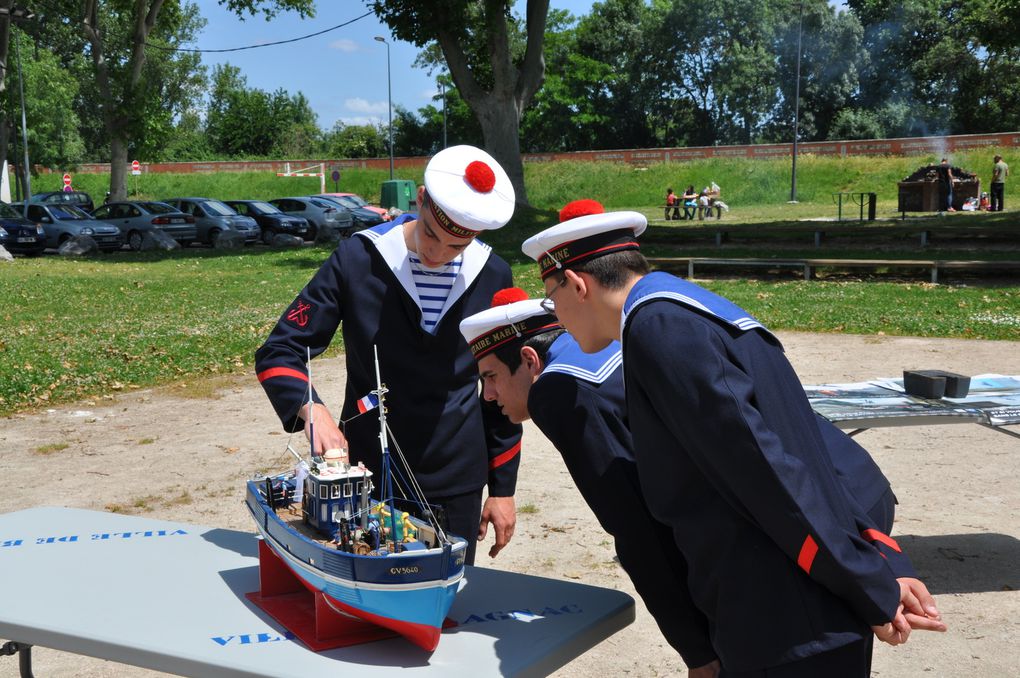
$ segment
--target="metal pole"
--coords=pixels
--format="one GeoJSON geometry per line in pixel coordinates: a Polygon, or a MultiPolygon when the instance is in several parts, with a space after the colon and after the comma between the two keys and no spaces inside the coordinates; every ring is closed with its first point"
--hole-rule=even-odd
{"type": "Polygon", "coordinates": [[[442,94],[443,112],[443,149],[447,148],[447,113],[445,91],[445,84],[440,79],[440,85],[442,94]]]}
{"type": "Polygon", "coordinates": [[[390,180],[393,180],[394,170],[393,141],[392,114],[392,91],[390,61],[390,46],[388,41],[382,36],[375,36],[374,40],[385,44],[387,51],[387,71],[388,93],[389,127],[389,158],[390,180]]]}
{"type": "Polygon", "coordinates": [[[390,47],[389,42],[386,42],[387,54],[387,70],[388,92],[389,129],[389,162],[390,180],[393,180],[394,170],[394,155],[393,138],[392,115],[392,93],[391,80],[390,57],[390,47]]]}
{"type": "Polygon", "coordinates": [[[799,95],[801,63],[802,30],[803,2],[799,2],[798,33],[795,87],[795,114],[793,135],[792,158],[791,193],[790,202],[797,203],[796,170],[796,166],[798,150],[799,122],[799,95]]]}
{"type": "Polygon", "coordinates": [[[28,208],[31,197],[30,170],[28,145],[27,142],[27,128],[23,82],[20,54],[20,41],[19,34],[15,33],[15,42],[21,103],[22,140],[24,155],[24,189],[23,216],[27,219],[28,208]]]}

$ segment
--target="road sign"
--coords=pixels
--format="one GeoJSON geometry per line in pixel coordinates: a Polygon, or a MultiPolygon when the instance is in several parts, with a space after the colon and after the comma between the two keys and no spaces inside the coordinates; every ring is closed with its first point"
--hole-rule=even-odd
{"type": "Polygon", "coordinates": [[[66,173],[63,176],[63,184],[66,186],[70,186],[72,182],[72,178],[70,174],[66,173]]]}
{"type": "Polygon", "coordinates": [[[63,192],[73,192],[73,187],[69,184],[68,184],[63,187],[63,192]]]}
{"type": "Polygon", "coordinates": [[[135,160],[131,163],[132,169],[132,175],[141,175],[140,165],[139,161],[135,160]]]}
{"type": "Polygon", "coordinates": [[[338,182],[341,178],[341,174],[339,169],[333,169],[332,173],[331,174],[331,178],[334,182],[338,182]]]}

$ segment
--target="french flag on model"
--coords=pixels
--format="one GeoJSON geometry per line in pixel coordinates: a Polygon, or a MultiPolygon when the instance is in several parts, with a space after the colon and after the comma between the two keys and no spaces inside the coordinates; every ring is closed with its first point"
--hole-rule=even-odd
{"type": "Polygon", "coordinates": [[[370,394],[358,400],[357,405],[359,414],[362,414],[371,410],[377,407],[379,403],[378,396],[374,394],[370,394]]]}

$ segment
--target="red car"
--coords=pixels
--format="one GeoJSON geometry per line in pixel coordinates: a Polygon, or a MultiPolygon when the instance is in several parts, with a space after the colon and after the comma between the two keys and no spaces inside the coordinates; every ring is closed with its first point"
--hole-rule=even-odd
{"type": "Polygon", "coordinates": [[[349,209],[362,208],[378,213],[383,219],[383,221],[390,221],[391,217],[386,209],[371,205],[360,196],[356,194],[350,193],[336,192],[338,193],[324,193],[319,195],[333,198],[349,209]]]}

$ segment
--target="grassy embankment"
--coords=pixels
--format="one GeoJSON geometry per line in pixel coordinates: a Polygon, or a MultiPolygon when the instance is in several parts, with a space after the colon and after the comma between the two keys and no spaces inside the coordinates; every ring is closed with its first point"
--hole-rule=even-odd
{"type": "MultiPolygon", "coordinates": [[[[0,409],[9,412],[194,377],[251,370],[252,354],[285,306],[330,253],[321,247],[277,252],[260,246],[235,253],[196,248],[170,253],[121,253],[82,260],[20,258],[0,270],[0,409]]],[[[555,208],[581,195],[600,198],[609,209],[636,208],[658,217],[659,196],[668,181],[675,189],[687,175],[699,183],[718,182],[734,210],[727,218],[765,219],[774,210],[811,217],[834,215],[829,191],[878,190],[894,197],[895,182],[927,159],[837,159],[803,158],[799,164],[800,205],[785,206],[789,175],[786,162],[716,161],[653,167],[641,172],[619,165],[567,164],[528,166],[527,181],[533,209],[520,211],[512,224],[488,239],[513,264],[518,282],[536,294],[539,286],[533,271],[518,250],[522,238],[555,221],[555,208]]],[[[735,300],[774,329],[1020,340],[1020,285],[932,285],[917,281],[905,282],[718,280],[704,285],[735,300]]],[[[139,177],[139,193],[152,198],[186,195],[265,198],[318,191],[317,180],[245,175],[152,175],[139,177]]],[[[348,171],[342,187],[378,200],[378,184],[388,173],[348,171]]],[[[101,197],[104,177],[77,176],[75,185],[101,197]]],[[[662,223],[652,234],[656,243],[679,227],[662,223]]],[[[953,215],[950,220],[988,218],[984,215],[953,215]]],[[[45,176],[33,188],[47,190],[45,176]]],[[[956,158],[956,165],[975,167],[956,158]]]]}

